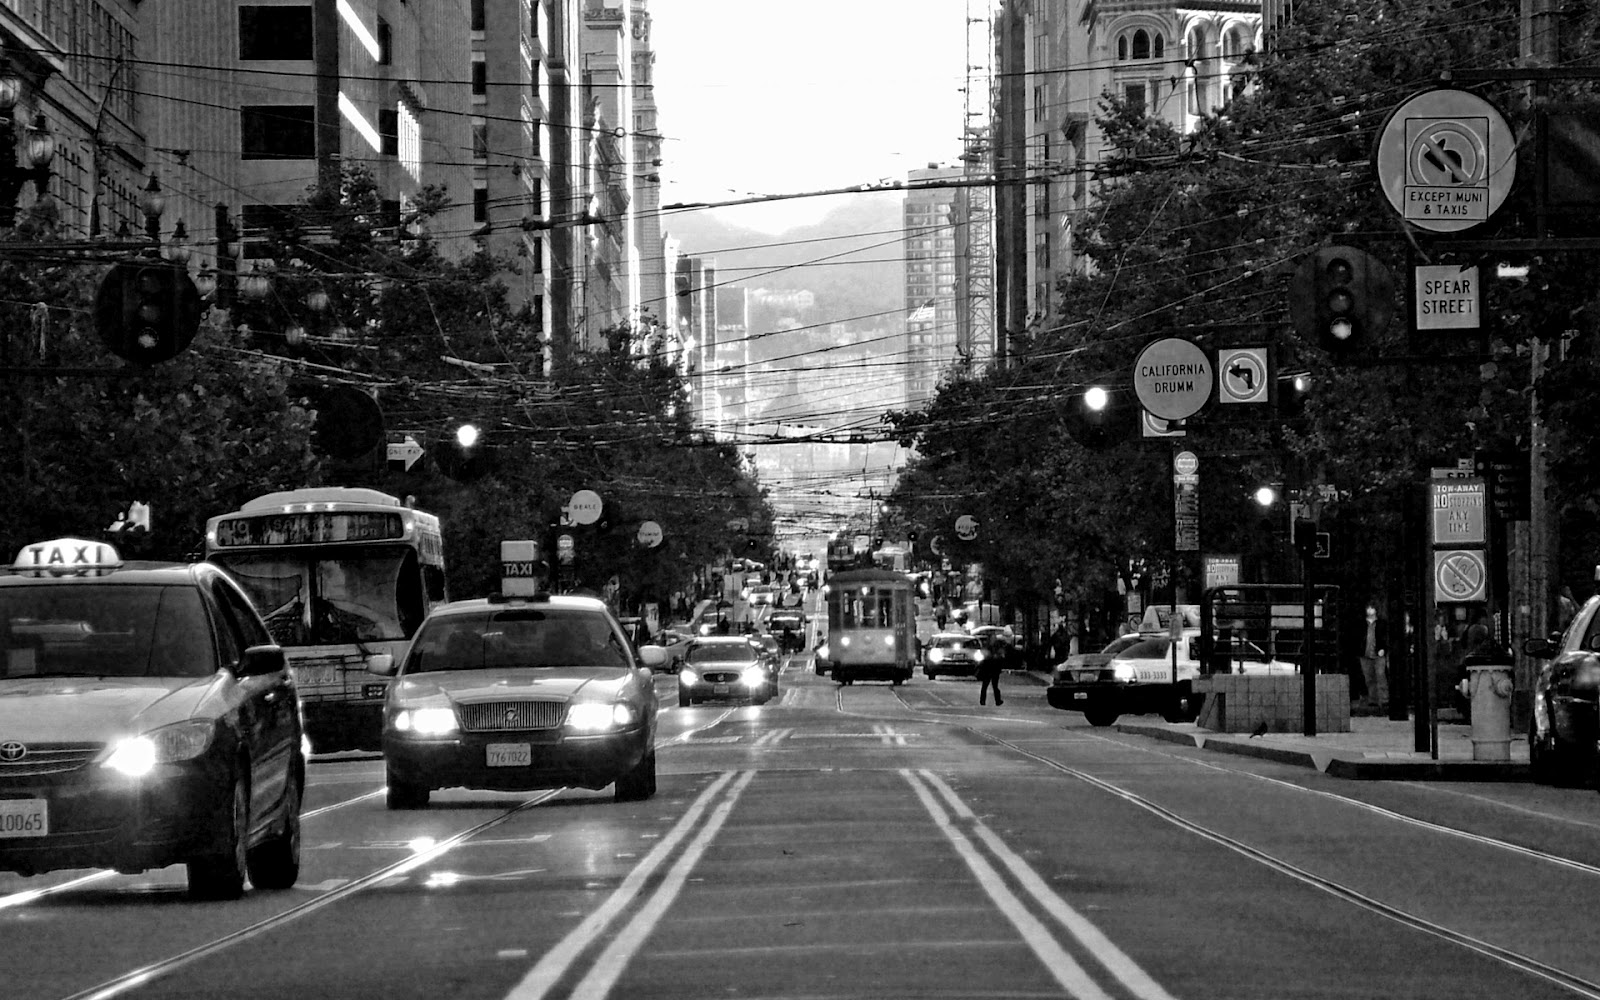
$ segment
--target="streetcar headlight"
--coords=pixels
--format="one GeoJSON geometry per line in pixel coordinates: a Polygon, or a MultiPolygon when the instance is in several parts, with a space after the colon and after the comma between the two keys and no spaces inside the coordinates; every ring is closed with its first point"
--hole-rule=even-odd
{"type": "Polygon", "coordinates": [[[840,640],[840,644],[842,648],[848,648],[851,644],[851,636],[843,636],[840,640]]]}
{"type": "Polygon", "coordinates": [[[885,637],[885,645],[893,647],[896,643],[896,637],[892,634],[885,637]]]}
{"type": "Polygon", "coordinates": [[[392,723],[394,731],[426,736],[446,735],[458,731],[458,723],[453,709],[446,707],[403,709],[397,712],[392,723]]]}

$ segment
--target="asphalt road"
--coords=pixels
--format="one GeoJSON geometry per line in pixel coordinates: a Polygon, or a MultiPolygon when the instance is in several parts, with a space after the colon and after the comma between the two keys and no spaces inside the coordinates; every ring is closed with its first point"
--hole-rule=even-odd
{"type": "Polygon", "coordinates": [[[979,706],[970,680],[834,686],[791,657],[780,700],[765,706],[676,706],[672,678],[663,675],[658,796],[642,803],[614,804],[608,791],[517,794],[442,791],[424,812],[386,811],[380,759],[356,755],[316,759],[310,770],[300,886],[223,903],[189,903],[179,867],[135,876],[73,871],[26,879],[0,874],[0,998],[15,1000],[109,997],[437,1000],[444,998],[1101,998],[1600,997],[1600,795],[1538,786],[1349,782],[1273,762],[1215,755],[1085,726],[1080,715],[1050,710],[1039,687],[1008,681],[1004,707],[979,706]]]}

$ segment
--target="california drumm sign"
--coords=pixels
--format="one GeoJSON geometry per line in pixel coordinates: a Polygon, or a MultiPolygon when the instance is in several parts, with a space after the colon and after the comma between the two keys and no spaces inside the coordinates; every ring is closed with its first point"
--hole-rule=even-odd
{"type": "Polygon", "coordinates": [[[1168,420],[1183,420],[1198,413],[1209,401],[1215,387],[1215,370],[1205,351],[1194,343],[1182,338],[1162,338],[1146,346],[1135,361],[1134,386],[1136,395],[1143,408],[1154,416],[1168,420]]]}

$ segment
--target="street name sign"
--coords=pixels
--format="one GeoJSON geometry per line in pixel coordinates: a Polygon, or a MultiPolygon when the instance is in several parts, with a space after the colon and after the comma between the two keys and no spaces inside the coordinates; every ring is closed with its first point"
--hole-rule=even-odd
{"type": "Polygon", "coordinates": [[[1477,266],[1428,265],[1415,267],[1414,275],[1415,328],[1419,330],[1460,329],[1479,329],[1481,325],[1481,285],[1477,266]]]}
{"type": "Polygon", "coordinates": [[[1504,116],[1489,102],[1469,91],[1441,88],[1418,93],[1401,104],[1382,125],[1374,157],[1374,169],[1391,207],[1413,226],[1434,232],[1458,232],[1484,223],[1504,202],[1515,178],[1517,151],[1515,137],[1504,116]]]}
{"type": "Polygon", "coordinates": [[[1145,409],[1155,416],[1169,420],[1183,420],[1199,412],[1210,399],[1215,382],[1213,367],[1205,351],[1194,343],[1182,338],[1165,338],[1151,343],[1142,350],[1135,362],[1134,387],[1138,399],[1145,409]]]}

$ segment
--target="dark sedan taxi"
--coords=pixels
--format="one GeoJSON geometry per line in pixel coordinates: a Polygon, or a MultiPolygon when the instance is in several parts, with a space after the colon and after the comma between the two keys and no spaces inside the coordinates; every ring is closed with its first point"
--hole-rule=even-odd
{"type": "Polygon", "coordinates": [[[384,712],[383,750],[387,774],[387,804],[392,810],[426,807],[432,790],[455,787],[515,791],[573,786],[596,790],[612,784],[617,801],[646,799],[656,791],[655,734],[658,708],[651,671],[669,662],[665,648],[649,644],[635,650],[616,619],[598,598],[541,594],[528,597],[496,597],[457,602],[436,607],[418,631],[390,689],[384,712]]]}
{"type": "Polygon", "coordinates": [[[109,868],[128,873],[186,863],[189,893],[198,898],[233,898],[243,893],[246,877],[258,889],[288,889],[299,879],[300,812],[305,776],[299,704],[285,659],[246,597],[225,571],[211,564],[123,563],[113,545],[68,537],[24,547],[0,588],[0,869],[28,875],[66,868],[109,868]]]}

